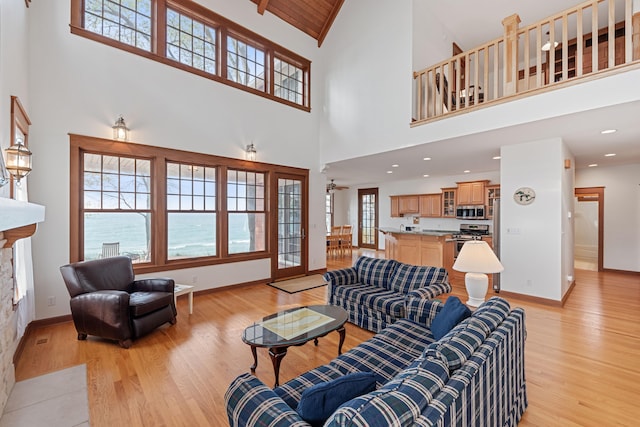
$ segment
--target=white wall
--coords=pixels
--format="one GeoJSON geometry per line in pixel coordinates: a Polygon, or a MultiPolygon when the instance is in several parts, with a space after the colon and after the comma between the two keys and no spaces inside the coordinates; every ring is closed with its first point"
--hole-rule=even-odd
{"type": "MultiPolygon", "coordinates": [[[[47,318],[69,313],[68,295],[58,269],[69,260],[69,133],[110,138],[112,125],[118,114],[123,114],[132,132],[131,140],[139,143],[238,158],[243,158],[245,144],[254,141],[259,161],[310,169],[310,270],[324,268],[326,264],[324,230],[324,195],[325,177],[320,174],[318,158],[318,114],[321,110],[322,77],[312,64],[312,114],[116,49],[69,33],[69,1],[41,1],[31,3],[30,89],[38,98],[28,110],[33,122],[31,137],[34,163],[30,180],[32,200],[47,206],[47,221],[40,226],[34,240],[35,276],[37,291],[37,318],[47,318]],[[50,308],[46,303],[48,296],[55,296],[59,304],[50,308]]],[[[220,0],[201,0],[201,4],[315,62],[319,51],[314,40],[269,14],[258,15],[252,2],[232,2],[220,0]]],[[[184,272],[157,272],[191,284],[195,278],[198,290],[270,277],[270,263],[266,260],[194,269],[184,272]]]]}
{"type": "Polygon", "coordinates": [[[560,137],[552,139],[502,147],[501,152],[501,260],[505,268],[502,274],[501,286],[503,290],[554,300],[560,300],[567,286],[566,274],[573,274],[573,266],[567,264],[567,260],[572,258],[573,237],[568,234],[567,206],[571,206],[573,200],[572,171],[564,169],[564,160],[567,155],[567,151],[560,137]],[[536,193],[536,198],[532,204],[524,206],[516,204],[512,196],[519,187],[531,187],[536,193]],[[571,256],[566,252],[571,250],[571,256]]]}
{"type": "Polygon", "coordinates": [[[576,174],[576,187],[604,187],[604,217],[603,268],[610,269],[640,272],[640,163],[615,167],[599,167],[578,170],[576,174]]]}

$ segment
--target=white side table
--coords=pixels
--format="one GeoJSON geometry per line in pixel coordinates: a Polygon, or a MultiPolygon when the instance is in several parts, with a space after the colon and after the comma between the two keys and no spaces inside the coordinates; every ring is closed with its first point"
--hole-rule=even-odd
{"type": "Polygon", "coordinates": [[[188,294],[189,301],[189,314],[193,314],[193,296],[194,286],[180,284],[176,284],[174,290],[174,302],[177,307],[177,297],[183,295],[188,294]]]}

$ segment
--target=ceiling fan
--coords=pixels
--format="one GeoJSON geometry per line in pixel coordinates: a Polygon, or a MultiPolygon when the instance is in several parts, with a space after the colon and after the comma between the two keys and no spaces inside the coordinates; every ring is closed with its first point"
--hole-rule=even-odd
{"type": "Polygon", "coordinates": [[[340,186],[335,184],[334,179],[331,179],[331,181],[328,185],[327,183],[326,189],[327,193],[333,193],[337,190],[349,189],[348,188],[350,187],[344,186],[340,186]]]}

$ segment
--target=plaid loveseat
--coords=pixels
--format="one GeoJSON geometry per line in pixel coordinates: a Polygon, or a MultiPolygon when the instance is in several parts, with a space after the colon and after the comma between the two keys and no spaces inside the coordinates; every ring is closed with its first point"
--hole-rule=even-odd
{"type": "Polygon", "coordinates": [[[357,259],[353,267],[332,271],[325,273],[324,278],[328,282],[327,297],[329,304],[340,306],[348,312],[350,322],[373,332],[378,332],[397,320],[405,317],[405,308],[408,300],[412,298],[432,298],[451,291],[447,273],[444,268],[410,265],[393,260],[379,259],[362,256],[357,259]]]}
{"type": "Polygon", "coordinates": [[[325,423],[324,427],[343,426],[516,426],[527,406],[524,359],[525,323],[524,310],[517,308],[512,310],[505,299],[494,297],[480,306],[471,316],[460,323],[441,339],[435,342],[430,329],[431,321],[444,305],[436,300],[412,299],[407,308],[407,318],[399,320],[371,338],[326,364],[305,373],[272,390],[259,379],[249,374],[240,375],[230,385],[225,395],[229,422],[231,427],[253,427],[309,426],[295,410],[303,391],[312,385],[332,380],[353,372],[373,372],[377,378],[377,390],[343,403],[325,423]]]}

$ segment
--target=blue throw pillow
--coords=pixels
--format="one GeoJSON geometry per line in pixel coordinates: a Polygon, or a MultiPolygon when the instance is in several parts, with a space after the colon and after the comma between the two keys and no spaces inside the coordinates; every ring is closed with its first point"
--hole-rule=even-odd
{"type": "Polygon", "coordinates": [[[313,426],[322,426],[327,419],[344,403],[354,398],[375,390],[376,384],[376,375],[371,372],[359,372],[346,375],[337,379],[315,385],[303,391],[300,401],[296,409],[301,418],[313,426]]]}
{"type": "Polygon", "coordinates": [[[435,340],[439,340],[444,336],[455,326],[460,322],[471,315],[471,312],[467,306],[463,304],[458,297],[450,296],[446,301],[442,309],[434,318],[431,324],[431,330],[435,340]]]}

